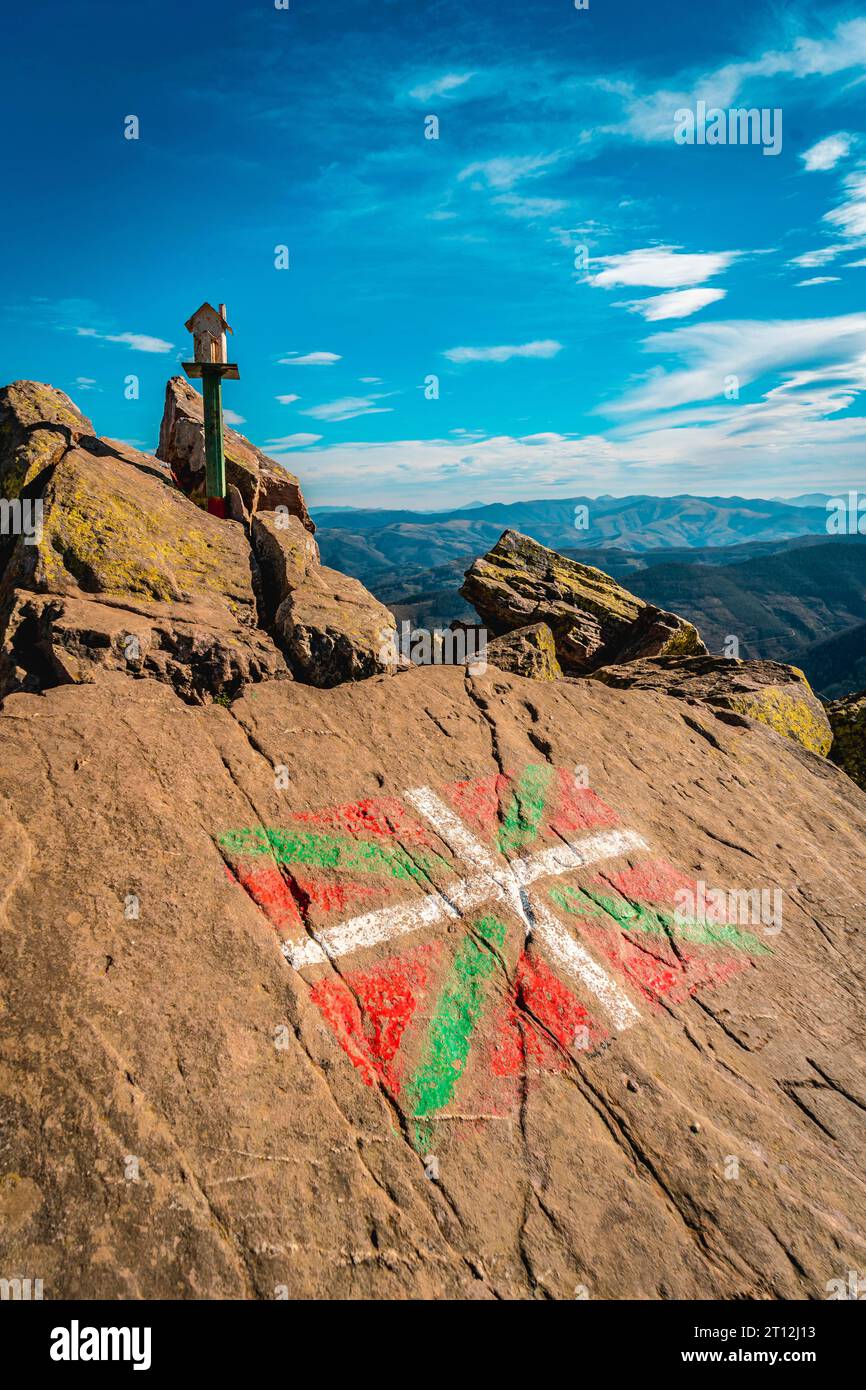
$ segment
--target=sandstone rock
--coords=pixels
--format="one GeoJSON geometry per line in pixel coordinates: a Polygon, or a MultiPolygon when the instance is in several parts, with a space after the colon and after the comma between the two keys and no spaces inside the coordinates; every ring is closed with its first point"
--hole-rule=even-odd
{"type": "Polygon", "coordinates": [[[272,621],[280,605],[287,596],[303,584],[311,572],[320,566],[319,548],[314,538],[297,517],[275,512],[259,511],[254,514],[251,523],[251,538],[261,574],[263,595],[268,621],[272,621]]]}
{"type": "Polygon", "coordinates": [[[826,711],[832,731],[833,741],[829,757],[839,766],[862,788],[866,791],[866,692],[859,692],[826,704],[826,711]]]}
{"type": "Polygon", "coordinates": [[[796,740],[811,752],[825,756],[830,749],[832,734],[826,713],[799,668],[772,661],[746,661],[715,656],[665,656],[605,667],[593,673],[593,679],[615,688],[654,691],[750,718],[767,725],[781,735],[796,740]]]}
{"type": "Polygon", "coordinates": [[[324,566],[311,568],[301,586],[289,590],[276,612],[274,626],[296,678],[316,686],[327,687],[384,673],[392,674],[397,668],[394,617],[358,580],[324,566]]]}
{"type": "Polygon", "coordinates": [[[473,604],[484,622],[498,635],[543,620],[553,632],[558,660],[566,674],[583,674],[609,662],[663,651],[706,652],[694,626],[675,615],[651,608],[598,569],[575,562],[514,531],[507,530],[487,555],[474,561],[467,573],[460,594],[473,604]]]}
{"type": "MultiPolygon", "coordinates": [[[[181,490],[200,502],[205,498],[205,462],[203,408],[202,397],[184,377],[172,377],[167,384],[164,413],[161,424],[157,456],[170,464],[181,490]]],[[[309,532],[316,530],[306,507],[297,477],[261,451],[242,435],[228,427],[224,432],[227,483],[236,486],[248,512],[286,507],[290,515],[297,516],[309,532]]]]}
{"type": "Polygon", "coordinates": [[[109,441],[95,439],[67,449],[53,465],[41,493],[44,510],[43,534],[37,545],[18,538],[0,587],[0,693],[17,687],[40,689],[59,680],[90,681],[110,667],[167,681],[186,699],[199,700],[236,693],[246,681],[288,677],[285,660],[269,636],[259,628],[247,542],[241,526],[220,522],[193,505],[168,479],[164,463],[109,441]]]}
{"type": "Polygon", "coordinates": [[[13,498],[48,466],[59,458],[71,444],[95,434],[92,422],[80,412],[68,396],[50,385],[32,381],[17,381],[0,389],[0,497],[13,498]]]}
{"type": "Polygon", "coordinates": [[[487,643],[486,658],[497,668],[537,680],[555,680],[563,675],[557,659],[553,635],[546,623],[537,623],[493,639],[487,643]]]}
{"type": "Polygon", "coordinates": [[[828,1281],[864,1267],[864,1060],[861,1046],[866,797],[840,770],[789,742],[707,719],[714,738],[701,736],[699,708],[586,680],[527,683],[492,666],[480,677],[441,667],[324,691],[281,681],[248,687],[231,711],[184,705],[167,684],[107,673],[101,682],[8,696],[0,710],[0,950],[2,954],[0,1271],[41,1276],[46,1299],[149,1298],[325,1299],[573,1299],[580,1285],[595,1299],[826,1299],[828,1281]],[[699,884],[782,893],[784,929],[773,935],[759,921],[677,922],[673,895],[699,884]],[[635,1011],[617,1021],[610,1009],[622,993],[635,1011]],[[528,941],[519,883],[534,904],[528,941]],[[617,993],[602,999],[598,972],[617,993]]]}

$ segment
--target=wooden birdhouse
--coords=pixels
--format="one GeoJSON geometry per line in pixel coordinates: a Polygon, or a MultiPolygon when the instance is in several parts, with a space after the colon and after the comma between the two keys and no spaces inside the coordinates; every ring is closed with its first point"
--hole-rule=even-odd
{"type": "Polygon", "coordinates": [[[185,328],[194,335],[194,360],[199,363],[227,363],[226,334],[233,332],[224,316],[225,305],[221,305],[219,311],[205,301],[185,324],[185,328]]]}

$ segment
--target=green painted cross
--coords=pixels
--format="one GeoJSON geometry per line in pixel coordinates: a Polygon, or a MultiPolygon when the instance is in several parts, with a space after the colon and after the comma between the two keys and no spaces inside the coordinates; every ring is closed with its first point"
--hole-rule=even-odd
{"type": "Polygon", "coordinates": [[[202,380],[204,408],[207,508],[209,512],[220,517],[225,517],[226,486],[221,385],[223,378],[239,379],[238,366],[226,361],[226,333],[233,332],[226,320],[224,303],[217,310],[205,301],[184,325],[194,336],[194,361],[182,363],[188,378],[202,380]]]}

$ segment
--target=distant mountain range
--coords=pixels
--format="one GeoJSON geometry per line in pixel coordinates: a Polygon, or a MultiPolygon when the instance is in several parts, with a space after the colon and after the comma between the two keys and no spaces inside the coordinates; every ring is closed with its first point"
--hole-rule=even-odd
{"type": "Polygon", "coordinates": [[[317,535],[325,563],[359,577],[400,618],[422,627],[446,626],[454,618],[472,619],[475,613],[458,592],[470,560],[488,550],[507,526],[522,531],[554,549],[606,571],[648,601],[681,614],[697,624],[712,651],[721,651],[729,634],[738,637],[742,657],[784,660],[802,666],[817,690],[829,698],[866,686],[866,537],[829,537],[824,493],[791,499],[604,497],[472,506],[441,513],[378,510],[322,511],[317,535]],[[588,529],[575,529],[574,521],[580,507],[588,508],[588,529]]]}

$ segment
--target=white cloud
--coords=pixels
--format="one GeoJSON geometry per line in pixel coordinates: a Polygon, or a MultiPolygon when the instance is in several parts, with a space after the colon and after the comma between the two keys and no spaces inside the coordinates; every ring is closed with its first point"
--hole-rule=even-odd
{"type": "Polygon", "coordinates": [[[638,312],[648,321],[685,318],[710,304],[718,301],[727,295],[724,289],[694,288],[672,291],[640,301],[634,301],[627,306],[634,312],[638,312]]]}
{"type": "Polygon", "coordinates": [[[132,350],[148,353],[165,353],[173,350],[174,344],[152,336],[127,332],[119,334],[103,334],[92,328],[79,328],[75,329],[79,336],[95,338],[103,341],[126,345],[132,350]]]}
{"type": "Polygon", "coordinates": [[[697,285],[725,270],[739,256],[739,252],[704,253],[697,254],[681,253],[676,247],[660,246],[638,249],[619,255],[598,258],[593,264],[601,264],[606,268],[590,275],[588,282],[597,287],[606,288],[617,286],[648,287],[668,289],[697,285]]]}
{"type": "Polygon", "coordinates": [[[851,147],[851,138],[847,133],[842,132],[826,137],[801,154],[806,171],[826,171],[832,169],[839,161],[847,156],[851,147]]]}
{"type": "Polygon", "coordinates": [[[507,216],[520,220],[532,220],[551,216],[568,207],[565,201],[556,199],[539,197],[526,197],[513,193],[504,193],[493,198],[494,204],[504,207],[507,216]]]}
{"type": "Polygon", "coordinates": [[[839,281],[841,277],[837,276],[816,276],[796,282],[796,287],[804,287],[835,282],[839,281]]]}
{"type": "Polygon", "coordinates": [[[463,74],[450,73],[426,83],[421,84],[410,91],[410,97],[425,102],[436,96],[448,95],[468,82],[474,74],[471,72],[463,74]]]}
{"type": "Polygon", "coordinates": [[[359,378],[359,381],[363,384],[381,384],[382,379],[378,377],[369,376],[359,378]]]}
{"type": "Polygon", "coordinates": [[[846,177],[843,182],[847,195],[845,201],[838,207],[825,214],[824,220],[838,227],[850,238],[866,238],[866,168],[861,168],[846,177]]]}
{"type": "Polygon", "coordinates": [[[293,403],[302,398],[296,394],[285,394],[283,395],[277,395],[275,398],[277,402],[286,405],[293,403]]]}
{"type": "Polygon", "coordinates": [[[489,188],[503,191],[511,189],[522,178],[538,176],[561,158],[561,151],[546,155],[539,155],[500,157],[485,161],[472,163],[461,171],[458,177],[461,181],[477,176],[484,181],[489,188]]]}
{"type": "Polygon", "coordinates": [[[837,243],[805,253],[793,258],[789,263],[806,269],[819,267],[834,259],[840,253],[848,249],[844,243],[837,243]]]}
{"type": "Polygon", "coordinates": [[[681,358],[689,363],[686,369],[667,371],[657,367],[646,382],[606,409],[609,414],[670,410],[691,403],[716,400],[723,396],[726,379],[735,375],[741,390],[762,376],[815,365],[836,366],[845,376],[859,379],[866,356],[866,313],[803,320],[741,321],[695,324],[652,335],[642,343],[645,351],[681,358]]]}
{"type": "Polygon", "coordinates": [[[277,452],[284,450],[299,448],[319,442],[323,436],[317,434],[298,433],[266,441],[266,447],[277,452]]]}
{"type": "Polygon", "coordinates": [[[846,264],[845,268],[861,268],[866,267],[866,258],[847,263],[846,264]]]}
{"type": "Polygon", "coordinates": [[[301,355],[291,355],[277,360],[279,365],[325,366],[329,366],[341,360],[341,356],[333,353],[317,351],[301,355]]]}
{"type": "Polygon", "coordinates": [[[224,422],[230,426],[239,426],[246,423],[245,418],[239,414],[229,409],[224,409],[223,414],[224,422]]]}
{"type": "Polygon", "coordinates": [[[506,345],[483,348],[467,347],[456,347],[445,351],[443,355],[454,363],[483,362],[493,362],[502,363],[515,357],[526,358],[552,358],[562,350],[562,344],[554,340],[539,340],[520,345],[506,345]]]}
{"type": "Polygon", "coordinates": [[[366,397],[347,397],[304,410],[299,413],[321,420],[332,422],[344,421],[364,415],[386,413],[394,409],[390,407],[381,407],[374,404],[382,398],[382,395],[366,397]]]}

